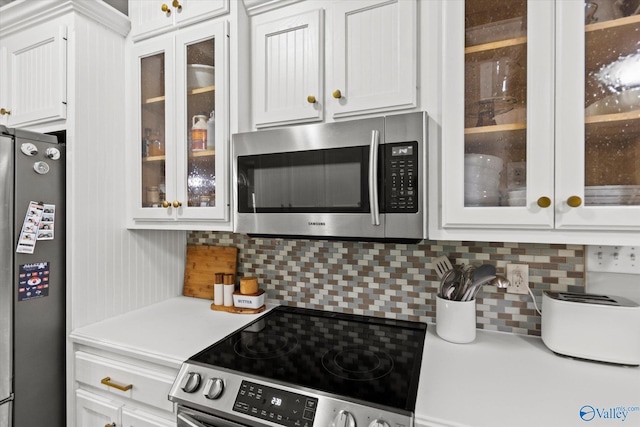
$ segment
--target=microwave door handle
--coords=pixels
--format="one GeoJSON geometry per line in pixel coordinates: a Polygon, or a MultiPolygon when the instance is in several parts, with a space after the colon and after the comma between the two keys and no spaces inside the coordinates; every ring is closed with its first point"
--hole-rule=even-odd
{"type": "Polygon", "coordinates": [[[371,208],[371,218],[373,226],[379,226],[380,224],[378,200],[378,160],[379,138],[379,130],[372,130],[371,137],[369,163],[369,196],[371,208]]]}

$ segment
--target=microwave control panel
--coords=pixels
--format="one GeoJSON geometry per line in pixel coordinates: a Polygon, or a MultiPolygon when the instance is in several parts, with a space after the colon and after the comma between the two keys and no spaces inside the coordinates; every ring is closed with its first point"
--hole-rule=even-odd
{"type": "Polygon", "coordinates": [[[419,192],[418,183],[418,145],[416,141],[411,142],[386,144],[384,146],[384,174],[385,178],[384,183],[384,212],[389,213],[418,213],[418,196],[419,192]]]}

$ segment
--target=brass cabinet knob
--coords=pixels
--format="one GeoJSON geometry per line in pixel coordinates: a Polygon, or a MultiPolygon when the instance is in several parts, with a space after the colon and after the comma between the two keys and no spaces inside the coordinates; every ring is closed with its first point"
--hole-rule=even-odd
{"type": "Polygon", "coordinates": [[[538,206],[542,208],[548,208],[551,204],[551,200],[549,197],[543,196],[537,200],[537,202],[538,206]]]}
{"type": "Polygon", "coordinates": [[[570,196],[567,200],[567,204],[571,207],[575,208],[580,206],[582,203],[582,199],[578,196],[573,195],[575,196],[570,196]]]}
{"type": "Polygon", "coordinates": [[[170,10],[168,5],[166,4],[162,4],[161,8],[162,12],[167,13],[165,14],[169,15],[171,14],[171,10],[170,10]]]}
{"type": "Polygon", "coordinates": [[[181,207],[182,205],[182,203],[176,200],[174,200],[172,204],[173,207],[176,208],[181,207]]]}
{"type": "Polygon", "coordinates": [[[0,115],[10,115],[11,113],[11,111],[4,108],[0,108],[0,115]]]}
{"type": "Polygon", "coordinates": [[[309,95],[307,98],[307,102],[311,104],[313,104],[317,102],[316,97],[312,95],[309,95]]]}
{"type": "Polygon", "coordinates": [[[165,201],[162,202],[162,207],[165,208],[169,208],[171,205],[171,203],[165,200],[165,201]]]}
{"type": "Polygon", "coordinates": [[[340,90],[335,90],[332,94],[332,95],[335,99],[339,99],[342,98],[342,95],[340,90]]]}
{"type": "Polygon", "coordinates": [[[105,424],[105,427],[116,427],[116,423],[114,421],[113,423],[107,424],[105,424]]]}
{"type": "Polygon", "coordinates": [[[179,11],[181,11],[182,7],[179,1],[177,0],[173,0],[171,5],[179,11]]]}

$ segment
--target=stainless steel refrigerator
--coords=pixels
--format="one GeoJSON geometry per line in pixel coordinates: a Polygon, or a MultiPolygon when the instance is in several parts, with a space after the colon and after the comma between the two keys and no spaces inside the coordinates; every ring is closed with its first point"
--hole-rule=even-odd
{"type": "Polygon", "coordinates": [[[0,125],[0,427],[25,427],[48,426],[62,427],[66,424],[65,349],[66,336],[65,325],[65,145],[55,136],[7,128],[0,125]]]}

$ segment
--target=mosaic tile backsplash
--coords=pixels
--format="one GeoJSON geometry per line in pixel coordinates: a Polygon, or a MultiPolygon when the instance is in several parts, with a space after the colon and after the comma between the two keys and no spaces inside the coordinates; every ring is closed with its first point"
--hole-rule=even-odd
{"type": "MultiPolygon", "coordinates": [[[[253,238],[242,234],[196,231],[188,234],[188,244],[203,245],[236,246],[239,250],[238,276],[258,276],[261,288],[266,290],[269,301],[282,304],[317,309],[433,323],[435,319],[435,301],[439,280],[433,268],[432,259],[444,254],[455,264],[493,264],[504,276],[507,263],[529,264],[530,286],[540,306],[543,290],[584,292],[585,248],[580,245],[498,243],[446,241],[423,241],[417,244],[401,244],[315,240],[295,240],[272,238],[253,238]]],[[[540,335],[540,318],[529,295],[508,294],[505,290],[485,285],[477,296],[477,328],[529,335],[540,335]]]]}

